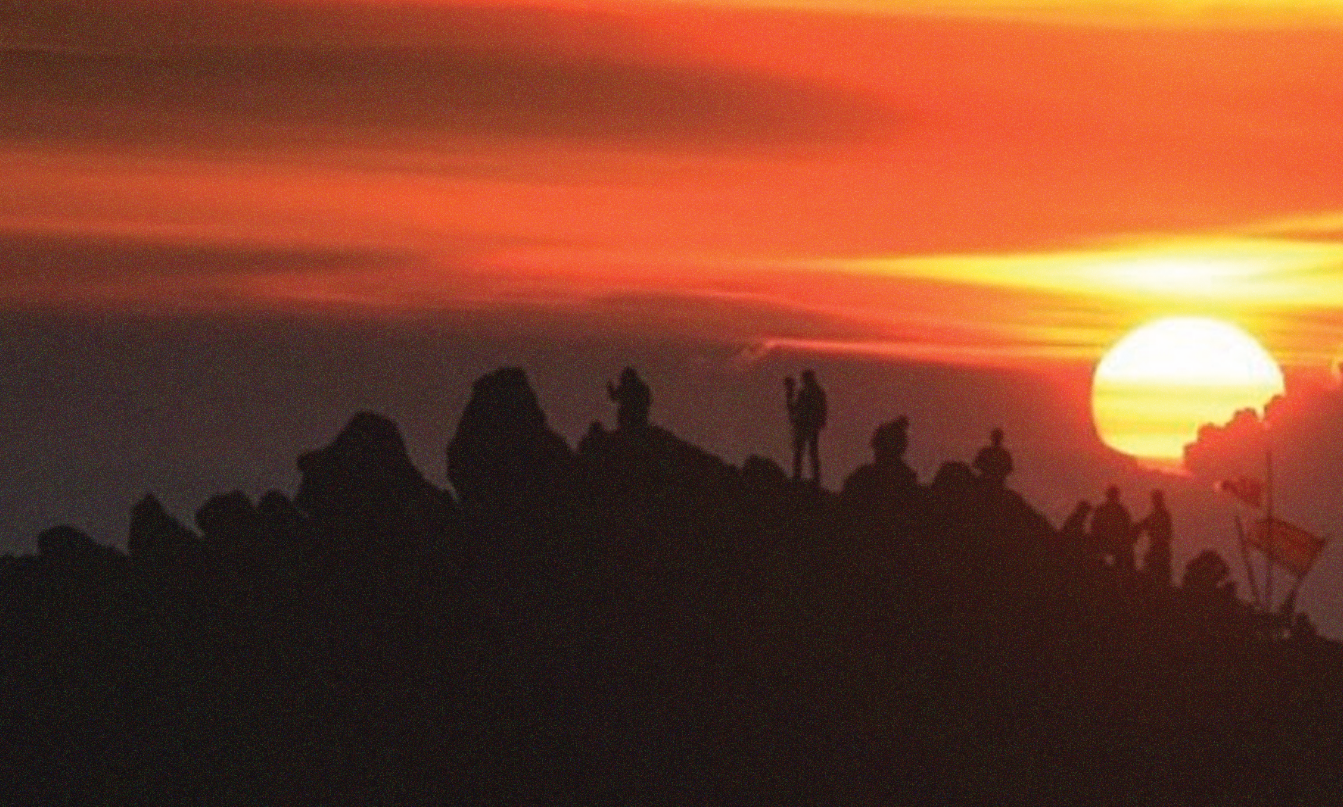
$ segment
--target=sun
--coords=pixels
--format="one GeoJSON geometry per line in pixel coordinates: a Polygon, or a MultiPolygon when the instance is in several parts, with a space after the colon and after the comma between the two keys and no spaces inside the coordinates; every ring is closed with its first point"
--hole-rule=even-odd
{"type": "Polygon", "coordinates": [[[1129,332],[1107,351],[1095,369],[1092,393],[1093,417],[1098,434],[1106,444],[1153,467],[1172,468],[1181,465],[1184,446],[1194,440],[1199,427],[1206,423],[1225,423],[1238,409],[1259,408],[1283,390],[1283,375],[1277,363],[1255,339],[1239,327],[1216,319],[1201,317],[1168,317],[1149,322],[1129,332]]]}

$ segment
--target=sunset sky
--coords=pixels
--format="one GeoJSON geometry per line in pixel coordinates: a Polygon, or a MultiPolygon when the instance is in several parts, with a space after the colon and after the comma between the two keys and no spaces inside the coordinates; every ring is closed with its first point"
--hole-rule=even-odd
{"type": "MultiPolygon", "coordinates": [[[[4,310],[9,479],[0,483],[7,544],[26,547],[32,527],[67,519],[118,541],[111,499],[189,471],[200,484],[177,490],[187,521],[198,486],[293,484],[271,457],[201,442],[245,438],[246,423],[291,416],[267,450],[288,458],[330,437],[347,404],[386,408],[409,426],[458,411],[472,376],[494,362],[527,362],[567,438],[610,408],[590,391],[627,361],[643,360],[661,405],[653,415],[735,460],[752,451],[784,458],[765,428],[710,417],[691,404],[700,388],[744,406],[786,372],[814,363],[835,394],[851,395],[855,422],[828,442],[833,482],[861,459],[872,424],[899,411],[924,412],[923,478],[941,458],[971,450],[999,417],[1037,467],[1017,476],[1056,521],[1124,464],[1100,449],[1087,415],[1087,377],[1107,348],[1137,324],[1164,315],[1210,315],[1238,324],[1260,340],[1295,384],[1330,384],[1343,331],[1343,2],[719,0],[649,3],[602,0],[539,3],[0,0],[0,310],[4,310]],[[452,397],[439,404],[406,385],[439,359],[452,397]],[[894,399],[916,377],[921,394],[894,399]],[[965,418],[938,420],[953,403],[965,418]]],[[[449,421],[417,435],[426,472],[438,480],[449,421]]],[[[1327,531],[1343,507],[1318,507],[1309,528],[1327,531]]]]}
{"type": "MultiPolygon", "coordinates": [[[[618,301],[645,296],[686,306],[734,303],[751,312],[733,338],[788,338],[857,344],[894,355],[977,361],[1091,360],[1129,326],[1158,312],[1218,312],[1251,327],[1289,365],[1327,366],[1338,340],[1330,325],[1343,298],[1338,232],[1343,226],[1343,183],[1335,181],[1343,142],[1342,3],[1288,3],[797,3],[470,5],[438,3],[193,3],[7,3],[1,19],[5,195],[0,224],[11,255],[0,298],[10,308],[131,308],[157,311],[308,309],[382,315],[431,310],[513,315],[534,307],[636,328],[618,301]]],[[[703,330],[676,312],[677,328],[703,330]]]]}

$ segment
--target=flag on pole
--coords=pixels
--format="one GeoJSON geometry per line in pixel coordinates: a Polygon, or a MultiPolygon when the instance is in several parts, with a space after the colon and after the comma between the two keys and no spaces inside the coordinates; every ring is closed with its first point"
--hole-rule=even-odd
{"type": "Polygon", "coordinates": [[[1251,477],[1243,476],[1233,480],[1225,480],[1219,483],[1218,490],[1232,495],[1251,507],[1262,508],[1264,495],[1264,483],[1251,477]]]}
{"type": "Polygon", "coordinates": [[[1259,519],[1247,536],[1247,543],[1264,552],[1270,560],[1300,578],[1308,572],[1318,554],[1326,543],[1325,539],[1280,519],[1259,519]]]}

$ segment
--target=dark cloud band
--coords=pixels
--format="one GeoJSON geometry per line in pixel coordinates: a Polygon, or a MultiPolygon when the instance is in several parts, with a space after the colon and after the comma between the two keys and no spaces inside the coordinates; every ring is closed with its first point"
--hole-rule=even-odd
{"type": "Polygon", "coordinates": [[[781,77],[697,64],[663,64],[569,57],[515,50],[469,51],[446,48],[293,46],[187,46],[156,52],[74,52],[25,48],[0,51],[0,85],[7,89],[0,107],[0,136],[19,141],[100,141],[175,144],[229,140],[250,144],[307,138],[352,137],[397,130],[451,135],[533,137],[692,148],[857,141],[879,136],[892,126],[894,115],[877,98],[781,77]]]}

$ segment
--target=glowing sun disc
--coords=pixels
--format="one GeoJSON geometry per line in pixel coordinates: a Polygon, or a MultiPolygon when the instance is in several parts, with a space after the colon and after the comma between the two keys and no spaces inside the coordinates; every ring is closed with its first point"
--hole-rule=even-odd
{"type": "Polygon", "coordinates": [[[1259,408],[1283,390],[1283,375],[1277,363],[1251,335],[1229,323],[1202,317],[1169,317],[1147,323],[1128,333],[1106,352],[1094,371],[1092,398],[1093,417],[1099,437],[1110,447],[1155,465],[1178,465],[1185,445],[1195,439],[1199,427],[1206,423],[1224,424],[1238,409],[1259,408]]]}

